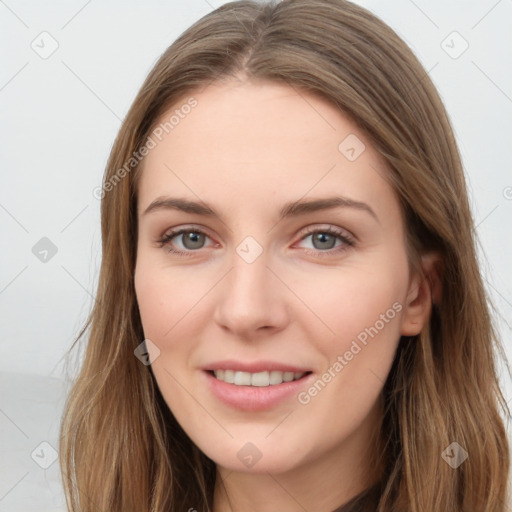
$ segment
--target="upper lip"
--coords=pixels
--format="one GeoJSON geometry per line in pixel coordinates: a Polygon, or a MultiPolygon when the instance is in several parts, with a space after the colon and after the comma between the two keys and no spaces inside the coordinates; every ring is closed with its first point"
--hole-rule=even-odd
{"type": "Polygon", "coordinates": [[[205,365],[202,369],[206,371],[210,371],[222,369],[227,370],[241,371],[251,373],[256,373],[264,371],[279,371],[286,372],[303,373],[311,371],[310,369],[300,366],[296,366],[291,364],[274,361],[265,360],[248,362],[231,360],[222,360],[205,365]]]}

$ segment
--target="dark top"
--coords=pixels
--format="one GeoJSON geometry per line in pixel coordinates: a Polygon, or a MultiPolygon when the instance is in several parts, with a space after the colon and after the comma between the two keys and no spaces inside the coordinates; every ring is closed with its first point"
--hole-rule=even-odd
{"type": "Polygon", "coordinates": [[[356,496],[349,501],[333,511],[334,512],[375,512],[377,509],[381,494],[381,482],[379,481],[356,496]]]}

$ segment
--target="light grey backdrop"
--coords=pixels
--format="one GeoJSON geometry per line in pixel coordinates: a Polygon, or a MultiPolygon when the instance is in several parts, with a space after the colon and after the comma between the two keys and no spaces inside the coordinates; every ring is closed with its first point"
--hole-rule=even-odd
{"type": "MultiPolygon", "coordinates": [[[[224,2],[207,0],[174,1],[65,1],[43,2],[0,1],[0,45],[3,57],[0,71],[1,145],[0,220],[1,232],[0,271],[1,350],[0,365],[2,391],[0,407],[2,461],[0,468],[0,509],[29,510],[31,502],[39,510],[64,510],[55,457],[59,412],[65,392],[63,385],[63,356],[88,314],[95,291],[100,260],[99,202],[92,193],[100,183],[108,154],[122,119],[148,71],[168,45],[189,25],[224,2]]],[[[498,308],[500,330],[511,358],[512,272],[511,268],[512,238],[509,233],[512,219],[512,0],[447,1],[443,0],[357,0],[393,27],[419,57],[441,94],[453,123],[467,173],[473,210],[483,251],[480,255],[490,295],[498,308]]],[[[503,373],[506,398],[512,401],[512,384],[503,373]]]]}

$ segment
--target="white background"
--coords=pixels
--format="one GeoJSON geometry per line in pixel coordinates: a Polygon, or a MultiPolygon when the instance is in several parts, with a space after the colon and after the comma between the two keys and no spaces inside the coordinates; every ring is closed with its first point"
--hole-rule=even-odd
{"type": "MultiPolygon", "coordinates": [[[[51,452],[38,444],[45,441],[56,447],[60,409],[63,399],[64,355],[88,315],[94,295],[100,261],[99,203],[91,191],[100,184],[108,155],[121,122],[144,79],[158,57],[182,31],[223,2],[219,1],[65,1],[43,2],[0,1],[0,45],[3,50],[0,71],[1,145],[0,228],[1,393],[0,411],[2,459],[0,469],[0,509],[5,510],[39,510],[65,510],[58,482],[57,462],[44,471],[29,457],[33,450],[51,461],[51,452]],[[58,250],[45,264],[31,252],[34,245],[47,236],[58,250]],[[58,44],[56,52],[43,60],[30,45],[50,47],[50,36],[39,36],[46,30],[58,44]]],[[[497,320],[508,355],[512,356],[511,340],[512,284],[510,227],[512,218],[512,1],[378,0],[358,2],[386,21],[411,46],[438,88],[453,123],[466,170],[473,211],[482,248],[480,256],[489,292],[497,308],[497,320]],[[442,48],[452,40],[456,50],[463,41],[452,37],[442,43],[454,30],[470,45],[456,60],[442,48]]],[[[512,384],[504,372],[502,376],[506,397],[512,405],[512,384]]]]}

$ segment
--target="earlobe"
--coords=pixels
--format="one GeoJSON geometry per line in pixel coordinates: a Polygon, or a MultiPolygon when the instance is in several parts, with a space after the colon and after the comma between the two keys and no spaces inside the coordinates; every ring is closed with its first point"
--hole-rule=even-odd
{"type": "Polygon", "coordinates": [[[406,301],[406,305],[402,321],[401,335],[408,336],[414,336],[419,334],[430,318],[432,305],[440,303],[442,293],[441,278],[442,271],[441,266],[442,261],[439,254],[431,252],[426,254],[421,257],[421,265],[422,269],[421,274],[416,274],[411,280],[406,301]]]}

